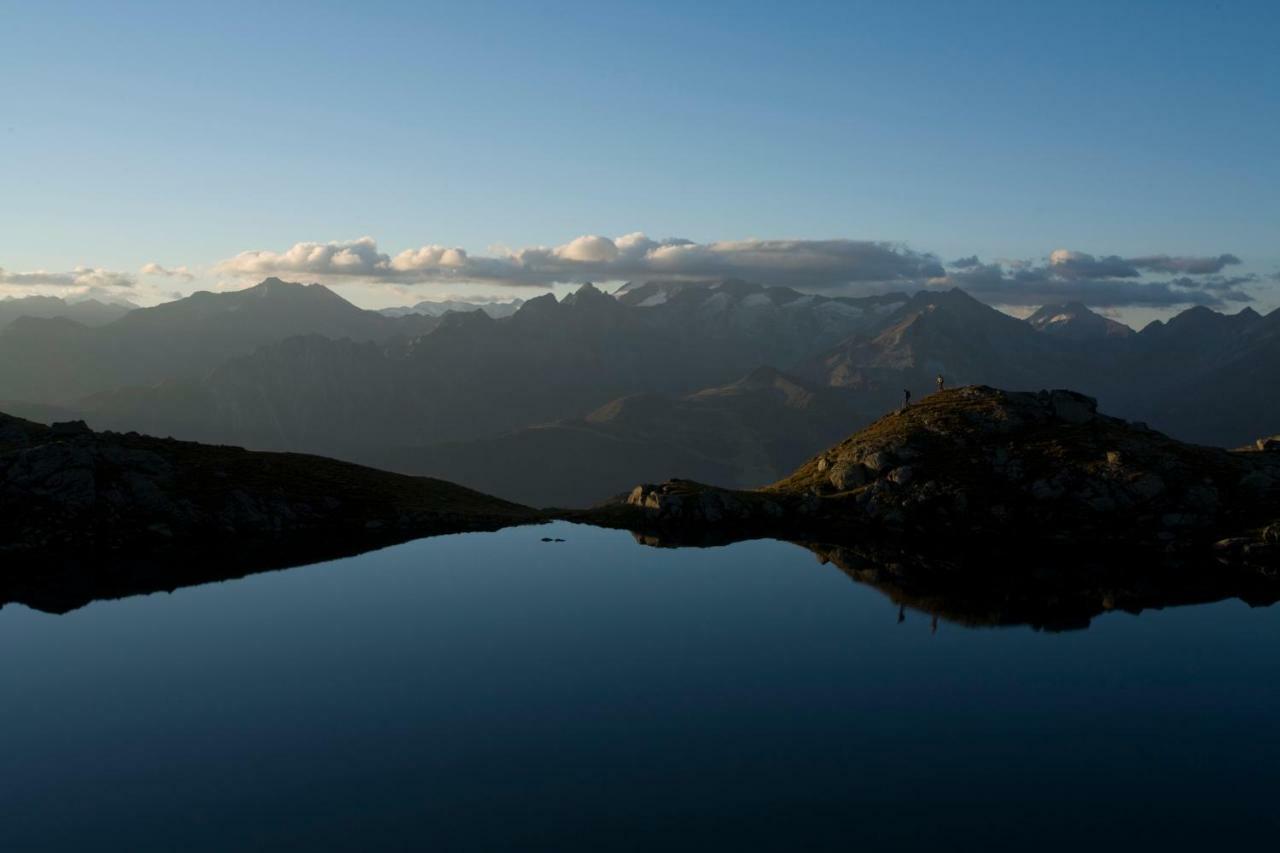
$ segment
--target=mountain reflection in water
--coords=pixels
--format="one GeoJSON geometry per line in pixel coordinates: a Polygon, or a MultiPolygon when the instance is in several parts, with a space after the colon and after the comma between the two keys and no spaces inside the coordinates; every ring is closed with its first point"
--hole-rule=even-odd
{"type": "MultiPolygon", "coordinates": [[[[639,548],[625,532],[561,523],[425,539],[305,568],[94,604],[56,617],[14,605],[0,610],[0,673],[9,697],[0,706],[0,813],[7,850],[533,849],[946,849],[965,839],[989,849],[1078,849],[1104,836],[1111,846],[1186,848],[1274,835],[1280,747],[1267,733],[1280,712],[1276,609],[1252,609],[1235,601],[1095,618],[1088,631],[955,630],[952,624],[1081,626],[1106,606],[1150,606],[1185,602],[1148,595],[1139,578],[1050,606],[947,588],[948,560],[913,563],[905,557],[763,540],[712,548],[639,548]]],[[[147,591],[157,573],[115,576],[111,594],[147,591]]]]}
{"type": "MultiPolygon", "coordinates": [[[[832,566],[856,582],[877,589],[901,608],[925,612],[933,618],[968,627],[1028,625],[1037,629],[1068,630],[1087,628],[1094,617],[1113,610],[1137,613],[1147,609],[1205,603],[1236,597],[1253,606],[1269,606],[1280,599],[1280,581],[1215,565],[1174,566],[1149,563],[1150,558],[1081,553],[1049,556],[994,554],[980,550],[944,555],[876,544],[838,544],[798,541],[789,543],[813,553],[821,564],[832,566]]],[[[196,555],[184,562],[119,557],[93,564],[84,561],[9,565],[0,577],[0,604],[17,603],[49,613],[67,613],[95,601],[149,594],[360,555],[362,548],[343,549],[327,542],[310,551],[295,549],[248,555],[238,561],[221,554],[205,560],[196,555]]],[[[710,545],[634,531],[633,541],[647,547],[697,549],[710,545]]],[[[559,523],[525,528],[533,532],[566,526],[559,523]]],[[[537,536],[538,542],[555,544],[562,538],[537,536]]]]}

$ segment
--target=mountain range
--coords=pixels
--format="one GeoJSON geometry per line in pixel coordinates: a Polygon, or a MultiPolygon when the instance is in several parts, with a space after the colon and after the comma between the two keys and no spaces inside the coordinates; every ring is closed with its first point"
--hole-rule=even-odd
{"type": "Polygon", "coordinates": [[[472,302],[457,300],[429,300],[421,301],[411,306],[403,306],[380,309],[379,313],[391,317],[401,317],[412,314],[420,314],[435,317],[440,317],[449,312],[464,313],[476,311],[482,311],[495,319],[511,316],[523,305],[524,300],[518,298],[508,301],[472,302]]]}
{"type": "Polygon", "coordinates": [[[580,506],[604,499],[631,484],[682,474],[741,488],[768,483],[820,448],[898,406],[908,389],[919,399],[937,385],[985,384],[1014,388],[1073,387],[1099,399],[1109,411],[1192,442],[1232,447],[1280,430],[1280,398],[1256,393],[1258,378],[1280,368],[1280,311],[1263,316],[1248,308],[1232,316],[1197,307],[1135,332],[1078,304],[1045,307],[1025,321],[999,311],[957,290],[840,299],[740,281],[637,282],[609,295],[588,284],[560,300],[549,294],[525,301],[509,316],[496,318],[484,311],[409,312],[399,316],[360,309],[323,287],[269,280],[240,292],[202,293],[93,326],[65,317],[21,317],[0,331],[0,397],[6,410],[39,420],[84,418],[95,427],[272,450],[320,453],[412,474],[438,476],[529,504],[580,506]]]}
{"type": "Polygon", "coordinates": [[[64,319],[86,326],[97,326],[104,325],[120,318],[135,308],[132,304],[114,301],[104,301],[92,298],[72,300],[48,296],[29,296],[0,298],[0,330],[22,317],[42,319],[64,319]]]}

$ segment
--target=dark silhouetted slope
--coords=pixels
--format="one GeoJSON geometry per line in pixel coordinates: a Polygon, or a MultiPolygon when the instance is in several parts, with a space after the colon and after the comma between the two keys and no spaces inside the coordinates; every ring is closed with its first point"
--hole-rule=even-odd
{"type": "Polygon", "coordinates": [[[236,448],[171,441],[133,434],[95,433],[79,422],[47,427],[0,414],[0,600],[20,600],[57,609],[105,595],[176,586],[210,577],[242,574],[257,566],[306,561],[426,535],[493,528],[537,519],[532,510],[443,481],[399,475],[314,456],[255,453],[236,448]],[[129,573],[134,564],[149,566],[141,576],[129,573]]]}

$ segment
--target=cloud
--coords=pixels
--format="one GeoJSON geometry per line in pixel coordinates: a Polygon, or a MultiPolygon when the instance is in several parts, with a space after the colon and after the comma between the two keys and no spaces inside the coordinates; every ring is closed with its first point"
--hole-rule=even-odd
{"type": "Polygon", "coordinates": [[[194,280],[195,276],[186,266],[181,266],[169,268],[163,266],[155,262],[151,262],[144,265],[140,270],[141,274],[147,276],[173,278],[177,278],[186,281],[194,280]]]}
{"type": "Polygon", "coordinates": [[[1156,272],[1201,275],[1219,273],[1225,266],[1242,264],[1241,259],[1232,254],[1222,254],[1215,257],[1172,257],[1165,255],[1131,258],[1129,262],[1140,269],[1156,272]]]}
{"type": "Polygon", "coordinates": [[[1061,249],[1051,253],[1046,263],[1010,262],[970,265],[929,282],[931,287],[960,287],[980,299],[996,304],[1015,306],[1031,306],[1076,301],[1100,308],[1200,305],[1219,307],[1229,303],[1246,303],[1254,300],[1244,287],[1259,280],[1255,274],[1228,277],[1209,273],[1226,265],[1241,262],[1232,255],[1221,255],[1215,258],[1158,257],[1126,259],[1115,256],[1095,257],[1083,252],[1061,249]],[[1181,270],[1189,274],[1161,280],[1150,280],[1143,277],[1143,269],[1160,271],[1181,270]]]}
{"type": "Polygon", "coordinates": [[[857,240],[754,239],[700,243],[681,238],[655,239],[637,231],[617,238],[586,234],[557,246],[534,246],[518,249],[495,248],[482,255],[472,255],[462,248],[430,243],[393,254],[383,251],[372,236],[349,241],[299,243],[281,252],[265,250],[244,252],[217,265],[217,272],[239,278],[274,276],[409,286],[427,283],[549,286],[556,283],[661,279],[680,280],[735,278],[808,290],[865,292],[959,286],[988,302],[1011,306],[1031,306],[1077,300],[1102,309],[1134,306],[1219,305],[1252,301],[1249,286],[1261,282],[1259,275],[1223,275],[1223,269],[1242,263],[1236,255],[1097,255],[1063,247],[1038,260],[1013,259],[984,263],[975,255],[954,260],[945,269],[936,257],[895,243],[857,240]]]}
{"type": "Polygon", "coordinates": [[[69,289],[75,288],[120,289],[132,288],[135,283],[133,277],[125,273],[115,272],[99,268],[82,267],[66,272],[52,272],[41,270],[26,272],[11,272],[0,267],[0,287],[11,288],[46,288],[69,289]]]}
{"type": "Polygon", "coordinates": [[[282,273],[295,274],[359,276],[383,275],[389,272],[390,258],[378,251],[376,241],[371,237],[364,237],[354,241],[322,243],[308,242],[298,243],[282,254],[266,251],[246,251],[218,265],[219,270],[238,275],[274,275],[282,273]]]}
{"type": "Polygon", "coordinates": [[[268,276],[311,276],[344,280],[363,279],[389,283],[464,282],[545,286],[560,282],[627,280],[651,278],[680,279],[740,277],[766,283],[827,290],[857,283],[907,283],[945,274],[937,259],[894,243],[850,240],[748,240],[699,243],[683,239],[654,240],[639,232],[613,238],[587,234],[555,247],[530,247],[474,257],[461,248],[430,245],[407,249],[393,256],[380,250],[373,238],[327,243],[301,242],[283,252],[259,251],[244,252],[217,265],[217,272],[241,277],[268,276]]]}
{"type": "Polygon", "coordinates": [[[1234,255],[1226,253],[1207,257],[1157,255],[1129,258],[1111,255],[1098,258],[1086,253],[1058,248],[1049,255],[1049,263],[1061,278],[1137,278],[1145,272],[1191,275],[1203,275],[1220,273],[1225,266],[1241,264],[1241,260],[1234,255]]]}
{"type": "Polygon", "coordinates": [[[1049,255],[1049,265],[1056,276],[1068,279],[1113,278],[1135,278],[1142,275],[1132,262],[1113,255],[1099,258],[1086,253],[1064,249],[1056,249],[1049,255]]]}

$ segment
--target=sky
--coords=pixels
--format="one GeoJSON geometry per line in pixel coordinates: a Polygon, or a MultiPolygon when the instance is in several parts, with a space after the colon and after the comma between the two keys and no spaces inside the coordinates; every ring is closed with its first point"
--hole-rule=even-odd
{"type": "Polygon", "coordinates": [[[956,285],[1015,308],[1079,298],[1112,313],[1155,314],[1189,304],[1266,310],[1280,305],[1280,49],[1280,5],[1274,2],[702,3],[69,3],[0,2],[0,293],[110,293],[147,304],[195,289],[241,287],[266,275],[332,284],[355,302],[374,307],[448,295],[524,295],[575,281],[731,275],[836,294],[956,285]]]}

